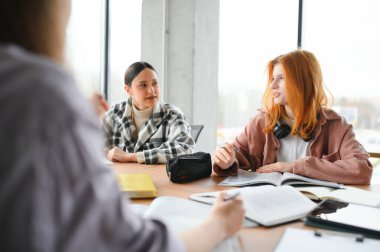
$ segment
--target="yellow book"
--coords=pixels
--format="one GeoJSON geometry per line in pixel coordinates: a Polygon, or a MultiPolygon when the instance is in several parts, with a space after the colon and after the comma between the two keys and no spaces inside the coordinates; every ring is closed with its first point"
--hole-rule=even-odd
{"type": "Polygon", "coordinates": [[[124,193],[125,193],[131,198],[152,198],[157,197],[157,190],[153,182],[152,178],[150,174],[116,174],[118,185],[119,183],[120,190],[124,193]]]}

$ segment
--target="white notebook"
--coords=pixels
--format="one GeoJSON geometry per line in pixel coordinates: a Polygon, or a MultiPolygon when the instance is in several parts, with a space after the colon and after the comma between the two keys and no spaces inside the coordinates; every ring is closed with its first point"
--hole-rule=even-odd
{"type": "MultiPolygon", "coordinates": [[[[240,191],[246,212],[245,217],[264,226],[271,226],[299,219],[305,217],[310,211],[316,207],[316,204],[294,188],[290,186],[282,186],[278,187],[266,185],[265,186],[253,187],[248,187],[226,190],[227,194],[230,194],[236,191],[240,191]]],[[[210,204],[214,202],[216,195],[221,192],[219,191],[214,192],[191,194],[190,199],[210,204]]]]}
{"type": "MultiPolygon", "coordinates": [[[[153,200],[151,205],[146,210],[143,215],[144,218],[154,218],[162,221],[175,233],[179,234],[195,227],[203,222],[207,218],[208,214],[211,210],[212,206],[205,204],[203,204],[186,199],[168,196],[162,196],[153,200]]],[[[238,237],[235,235],[225,240],[214,249],[214,252],[237,252],[241,251],[238,237]]]]}

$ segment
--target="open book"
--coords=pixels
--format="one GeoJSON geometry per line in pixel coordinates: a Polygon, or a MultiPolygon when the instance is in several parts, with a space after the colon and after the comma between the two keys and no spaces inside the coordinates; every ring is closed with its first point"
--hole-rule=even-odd
{"type": "MultiPolygon", "coordinates": [[[[210,205],[203,204],[186,199],[168,196],[162,196],[153,200],[151,205],[141,214],[144,218],[151,218],[158,219],[165,223],[173,232],[179,234],[194,228],[205,220],[211,210],[212,206],[210,205]]],[[[241,251],[239,241],[237,236],[233,236],[225,240],[214,249],[214,252],[237,252],[241,251]]]]}
{"type": "Polygon", "coordinates": [[[316,185],[329,187],[336,188],[343,188],[343,185],[333,182],[309,178],[292,173],[287,172],[283,173],[283,174],[279,172],[263,173],[252,172],[243,170],[239,170],[238,176],[231,176],[224,179],[219,185],[224,186],[248,186],[257,185],[270,184],[275,186],[288,185],[316,185]]]}
{"type": "Polygon", "coordinates": [[[135,174],[118,173],[116,176],[119,187],[121,191],[131,198],[152,198],[157,197],[157,190],[153,182],[151,175],[145,173],[139,174],[135,174]]]}
{"type": "MultiPolygon", "coordinates": [[[[276,187],[269,185],[264,186],[256,187],[248,187],[226,190],[227,194],[231,194],[237,191],[240,191],[242,197],[245,210],[245,217],[262,225],[267,226],[271,226],[299,219],[304,217],[317,205],[294,188],[290,186],[284,186],[276,187]]],[[[201,202],[212,204],[215,200],[216,195],[221,192],[218,191],[214,192],[191,194],[190,199],[201,202]]]]}
{"type": "Polygon", "coordinates": [[[307,186],[305,187],[297,187],[296,189],[302,193],[309,198],[313,200],[335,199],[347,202],[371,206],[376,207],[380,207],[380,194],[378,194],[358,188],[347,186],[343,189],[337,189],[322,187],[307,186]]]}

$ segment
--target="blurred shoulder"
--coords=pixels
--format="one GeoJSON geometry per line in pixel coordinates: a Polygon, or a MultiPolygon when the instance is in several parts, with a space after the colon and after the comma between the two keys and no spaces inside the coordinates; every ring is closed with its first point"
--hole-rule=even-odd
{"type": "Polygon", "coordinates": [[[90,108],[88,103],[81,94],[72,77],[63,67],[46,57],[32,53],[17,46],[11,45],[2,45],[0,48],[0,76],[2,80],[1,90],[2,89],[5,100],[13,102],[18,102],[22,104],[18,109],[28,111],[33,110],[37,110],[46,115],[48,114],[62,117],[66,114],[72,117],[76,115],[83,117],[83,113],[87,116],[94,113],[90,108]]]}
{"type": "Polygon", "coordinates": [[[126,108],[131,106],[129,105],[128,105],[127,101],[123,101],[113,105],[111,107],[106,113],[106,118],[115,117],[121,118],[124,116],[125,110],[128,109],[126,108]]]}
{"type": "Polygon", "coordinates": [[[160,103],[160,110],[165,114],[169,114],[179,116],[184,116],[184,114],[182,110],[174,105],[165,103],[160,103]]]}
{"type": "Polygon", "coordinates": [[[331,109],[326,108],[322,108],[320,115],[324,118],[328,120],[343,120],[344,118],[344,117],[335,111],[331,109]]]}

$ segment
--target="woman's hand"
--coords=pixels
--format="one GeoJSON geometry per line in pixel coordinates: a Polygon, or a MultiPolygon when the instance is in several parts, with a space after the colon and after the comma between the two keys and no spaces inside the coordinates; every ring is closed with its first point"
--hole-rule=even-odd
{"type": "Polygon", "coordinates": [[[109,106],[108,104],[102,95],[98,93],[94,93],[90,99],[91,104],[92,104],[95,111],[99,118],[102,119],[105,113],[109,110],[109,106]]]}
{"type": "Polygon", "coordinates": [[[241,228],[245,213],[241,196],[231,200],[224,201],[225,193],[220,193],[217,198],[211,211],[206,220],[196,227],[181,234],[182,241],[183,241],[188,252],[211,251],[226,238],[236,233],[241,228]]]}
{"type": "Polygon", "coordinates": [[[137,158],[135,153],[127,153],[125,152],[121,149],[117,147],[113,147],[112,149],[108,151],[107,157],[110,161],[123,162],[137,162],[137,158]]]}
{"type": "Polygon", "coordinates": [[[210,214],[208,219],[213,219],[217,222],[220,222],[222,225],[222,231],[224,230],[226,233],[226,237],[230,236],[240,230],[244,217],[245,211],[243,206],[243,202],[241,196],[234,199],[225,201],[224,199],[227,193],[221,192],[217,197],[212,210],[210,214]]]}
{"type": "Polygon", "coordinates": [[[260,173],[277,172],[289,172],[293,173],[293,163],[287,162],[275,162],[277,163],[270,164],[263,166],[256,170],[256,172],[260,173]]]}
{"type": "Polygon", "coordinates": [[[235,161],[236,163],[236,158],[234,148],[235,147],[231,144],[227,143],[222,147],[218,148],[213,155],[213,159],[214,163],[220,167],[222,169],[227,169],[232,166],[235,161]]]}

